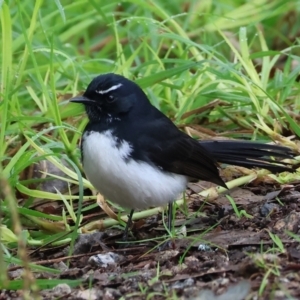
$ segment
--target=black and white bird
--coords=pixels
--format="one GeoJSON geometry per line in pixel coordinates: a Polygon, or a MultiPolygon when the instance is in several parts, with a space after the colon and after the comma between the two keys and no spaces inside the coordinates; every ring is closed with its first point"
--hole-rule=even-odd
{"type": "Polygon", "coordinates": [[[70,101],[84,104],[89,120],[82,137],[81,148],[83,167],[87,177],[95,188],[108,199],[124,207],[131,209],[128,224],[130,224],[132,216],[134,210],[155,206],[161,206],[172,203],[185,189],[190,178],[208,181],[224,187],[227,186],[219,175],[218,163],[223,163],[251,168],[256,167],[264,168],[273,172],[292,171],[283,163],[274,164],[269,157],[282,158],[290,158],[294,155],[289,148],[256,142],[224,140],[220,141],[197,141],[178,129],[167,117],[151,104],[142,89],[135,83],[119,75],[110,73],[97,76],[91,82],[82,96],[73,97],[70,101]]]}

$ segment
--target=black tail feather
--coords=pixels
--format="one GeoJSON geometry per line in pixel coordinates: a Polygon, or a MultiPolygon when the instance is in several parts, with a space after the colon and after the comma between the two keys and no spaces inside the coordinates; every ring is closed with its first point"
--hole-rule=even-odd
{"type": "Polygon", "coordinates": [[[275,160],[270,159],[270,157],[277,159],[293,158],[294,156],[293,151],[289,148],[282,146],[266,144],[257,142],[247,141],[240,141],[223,140],[219,141],[200,141],[201,145],[214,157],[217,162],[250,168],[258,167],[263,168],[275,173],[279,172],[288,171],[293,171],[293,169],[283,162],[279,162],[275,160]]]}

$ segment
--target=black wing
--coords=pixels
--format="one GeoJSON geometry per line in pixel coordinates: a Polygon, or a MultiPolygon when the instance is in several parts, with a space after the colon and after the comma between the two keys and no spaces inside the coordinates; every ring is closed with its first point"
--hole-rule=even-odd
{"type": "Polygon", "coordinates": [[[140,135],[138,138],[138,145],[134,149],[143,149],[138,153],[134,153],[139,157],[143,156],[142,160],[147,160],[166,171],[188,176],[189,177],[207,181],[226,187],[225,183],[221,178],[217,166],[217,162],[211,154],[197,141],[180,131],[170,120],[164,116],[160,118],[156,118],[154,122],[148,123],[144,119],[145,123],[141,124],[140,135]],[[144,157],[143,153],[147,153],[144,157]]]}

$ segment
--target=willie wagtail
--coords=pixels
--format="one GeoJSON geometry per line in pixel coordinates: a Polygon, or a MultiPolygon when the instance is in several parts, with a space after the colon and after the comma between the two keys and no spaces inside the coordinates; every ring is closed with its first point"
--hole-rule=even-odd
{"type": "MultiPolygon", "coordinates": [[[[190,179],[196,179],[208,181],[226,187],[226,185],[219,174],[218,163],[223,163],[251,168],[256,167],[264,168],[273,172],[292,171],[283,163],[273,164],[270,156],[277,158],[290,158],[294,155],[289,148],[256,142],[223,140],[219,141],[197,141],[178,129],[168,118],[151,104],[142,89],[135,83],[119,75],[110,73],[97,76],[91,82],[82,96],[73,97],[70,101],[84,104],[89,121],[83,133],[81,148],[83,167],[87,177],[96,189],[107,198],[123,207],[131,209],[128,224],[131,224],[132,215],[134,210],[154,206],[161,206],[169,204],[169,229],[171,225],[170,215],[172,203],[185,188],[190,179]]],[[[128,225],[125,230],[125,237],[127,237],[128,225]]]]}

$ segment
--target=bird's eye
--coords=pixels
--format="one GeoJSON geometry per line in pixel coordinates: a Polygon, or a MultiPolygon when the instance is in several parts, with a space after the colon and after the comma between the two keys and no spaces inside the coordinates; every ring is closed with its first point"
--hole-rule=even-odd
{"type": "Polygon", "coordinates": [[[110,103],[114,102],[116,99],[113,95],[109,95],[107,98],[107,102],[110,103]]]}

